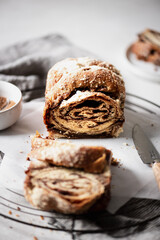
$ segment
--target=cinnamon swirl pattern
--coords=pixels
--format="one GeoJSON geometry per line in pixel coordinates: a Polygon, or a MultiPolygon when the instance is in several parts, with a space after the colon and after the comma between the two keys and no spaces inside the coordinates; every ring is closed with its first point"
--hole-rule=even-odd
{"type": "Polygon", "coordinates": [[[123,129],[124,115],[124,111],[125,91],[124,82],[120,73],[114,66],[105,62],[87,58],[75,58],[77,59],[69,58],[71,59],[66,59],[58,63],[52,67],[48,74],[45,95],[46,101],[43,116],[50,138],[59,137],[74,138],[96,136],[113,137],[117,137],[123,129]]]}
{"type": "Polygon", "coordinates": [[[28,158],[32,160],[36,159],[41,161],[50,163],[57,166],[62,166],[82,169],[86,172],[99,173],[103,172],[107,164],[109,164],[111,160],[112,156],[112,155],[111,151],[106,149],[107,148],[96,146],[90,146],[78,145],[71,143],[67,143],[59,142],[55,140],[47,139],[42,138],[40,135],[36,135],[31,138],[32,151],[28,154],[28,158]]]}
{"type": "Polygon", "coordinates": [[[25,196],[28,201],[34,206],[41,209],[46,210],[54,210],[61,213],[68,214],[80,214],[84,213],[90,209],[98,210],[102,210],[107,204],[109,200],[110,196],[110,172],[108,168],[101,174],[92,174],[72,169],[73,170],[52,166],[46,163],[38,163],[38,164],[31,162],[30,166],[26,174],[26,179],[24,185],[25,196]]]}

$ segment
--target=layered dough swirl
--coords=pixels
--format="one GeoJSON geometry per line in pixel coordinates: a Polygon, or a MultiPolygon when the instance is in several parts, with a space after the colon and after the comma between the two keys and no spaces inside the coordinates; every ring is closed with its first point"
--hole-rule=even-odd
{"type": "Polygon", "coordinates": [[[48,73],[45,96],[46,100],[43,117],[49,133],[49,137],[66,137],[71,138],[95,136],[117,137],[122,130],[124,119],[124,112],[125,90],[123,79],[118,70],[112,65],[105,62],[87,58],[75,58],[77,59],[69,58],[71,59],[66,59],[54,65],[48,73]]]}
{"type": "Polygon", "coordinates": [[[110,197],[110,172],[107,166],[105,172],[101,174],[92,174],[72,169],[61,168],[49,165],[48,163],[43,163],[39,162],[35,163],[31,162],[29,169],[26,173],[26,177],[24,185],[25,196],[28,201],[34,206],[41,209],[46,210],[54,210],[66,214],[79,214],[84,213],[90,209],[99,210],[104,209],[108,202],[110,197]]]}

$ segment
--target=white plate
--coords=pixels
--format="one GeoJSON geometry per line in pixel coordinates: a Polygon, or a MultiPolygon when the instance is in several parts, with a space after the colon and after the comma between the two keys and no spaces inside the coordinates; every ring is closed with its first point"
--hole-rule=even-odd
{"type": "Polygon", "coordinates": [[[130,45],[125,51],[125,57],[124,55],[125,60],[125,64],[126,63],[129,70],[136,75],[146,80],[160,82],[160,67],[148,62],[143,61],[136,58],[136,55],[131,52],[131,46],[133,45],[130,45]]]}

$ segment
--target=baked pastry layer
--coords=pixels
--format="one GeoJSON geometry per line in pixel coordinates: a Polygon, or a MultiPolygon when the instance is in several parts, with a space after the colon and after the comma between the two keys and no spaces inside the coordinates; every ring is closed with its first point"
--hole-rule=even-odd
{"type": "Polygon", "coordinates": [[[31,138],[32,148],[31,152],[28,154],[28,158],[32,159],[36,159],[41,161],[50,163],[54,165],[59,166],[69,167],[82,169],[86,172],[96,173],[100,173],[104,171],[105,167],[110,164],[112,156],[112,152],[103,147],[95,146],[87,146],[70,143],[66,143],[60,142],[55,140],[45,139],[37,135],[36,135],[31,138]]]}
{"type": "Polygon", "coordinates": [[[101,210],[105,208],[108,203],[110,196],[110,181],[111,177],[109,167],[108,165],[103,174],[95,174],[85,173],[81,171],[52,166],[47,163],[37,162],[38,163],[31,162],[29,169],[26,173],[26,177],[24,185],[24,194],[26,199],[35,207],[45,210],[54,210],[61,213],[68,214],[81,214],[86,212],[90,209],[95,210],[101,210]]]}
{"type": "Polygon", "coordinates": [[[144,61],[151,62],[156,65],[159,65],[160,67],[160,32],[154,31],[150,29],[146,29],[146,30],[138,35],[138,40],[133,44],[131,48],[132,52],[136,54],[137,58],[144,61]]]}
{"type": "Polygon", "coordinates": [[[68,58],[54,65],[48,73],[45,96],[46,100],[43,116],[50,137],[65,137],[72,138],[96,136],[112,136],[117,137],[122,130],[124,119],[124,111],[125,89],[122,77],[118,70],[112,65],[105,62],[87,58],[68,58]]]}

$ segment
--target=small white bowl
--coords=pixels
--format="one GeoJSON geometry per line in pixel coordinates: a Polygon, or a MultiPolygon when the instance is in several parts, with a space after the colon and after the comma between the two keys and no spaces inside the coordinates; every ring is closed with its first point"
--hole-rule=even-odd
{"type": "Polygon", "coordinates": [[[0,111],[0,130],[6,129],[7,128],[14,124],[18,119],[20,115],[22,108],[22,94],[18,87],[10,83],[4,81],[0,81],[0,95],[1,97],[5,97],[9,100],[11,100],[15,102],[15,105],[14,105],[10,108],[3,111],[0,111]]]}

